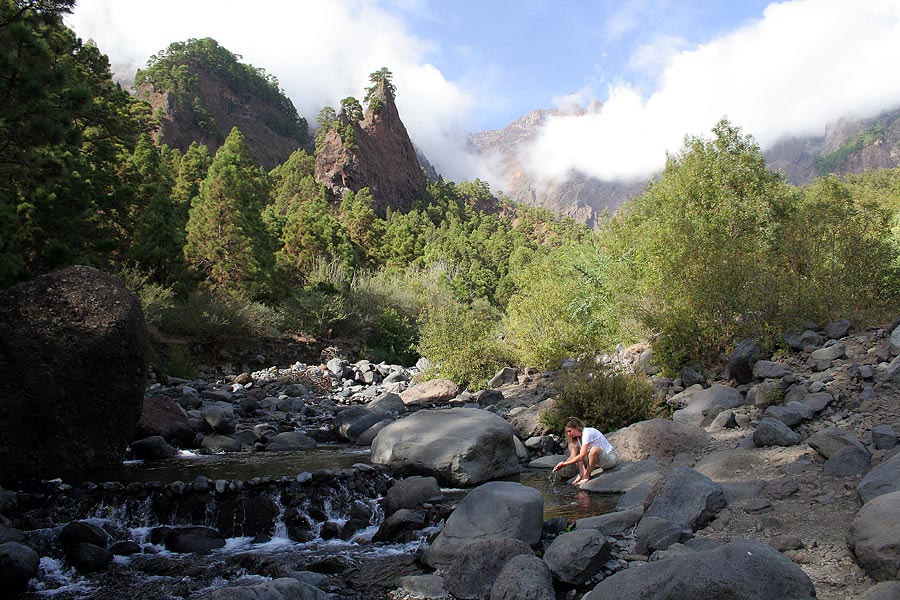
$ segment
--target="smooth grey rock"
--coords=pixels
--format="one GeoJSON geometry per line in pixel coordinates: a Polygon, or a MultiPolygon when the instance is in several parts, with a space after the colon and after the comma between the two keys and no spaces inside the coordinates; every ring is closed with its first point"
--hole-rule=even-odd
{"type": "Polygon", "coordinates": [[[385,495],[385,513],[389,515],[402,508],[411,509],[427,502],[438,502],[445,499],[436,479],[432,477],[411,476],[397,481],[390,487],[385,495]]]}
{"type": "Polygon", "coordinates": [[[802,332],[789,332],[783,336],[784,341],[796,351],[802,351],[810,347],[818,347],[825,343],[825,337],[817,332],[808,329],[802,332]]]}
{"type": "Polygon", "coordinates": [[[755,363],[759,358],[761,350],[758,343],[754,340],[750,339],[746,339],[739,343],[730,357],[727,363],[727,367],[730,377],[736,380],[738,384],[746,384],[751,382],[753,378],[752,374],[752,370],[755,363]]]}
{"type": "Polygon", "coordinates": [[[865,592],[858,600],[897,600],[900,596],[900,581],[884,581],[877,584],[865,592]]]}
{"type": "Polygon", "coordinates": [[[709,388],[693,394],[684,408],[675,411],[672,416],[673,421],[688,425],[701,426],[710,423],[715,415],[708,416],[713,409],[717,407],[724,409],[732,409],[741,405],[743,400],[742,395],[734,388],[719,384],[715,384],[709,388]]]}
{"type": "Polygon", "coordinates": [[[764,461],[757,449],[729,448],[710,453],[697,462],[693,468],[700,473],[715,481],[720,482],[751,474],[754,469],[764,466],[764,461]]]}
{"type": "Polygon", "coordinates": [[[385,466],[401,474],[415,474],[433,476],[444,484],[469,486],[520,472],[513,438],[514,430],[503,418],[480,409],[459,408],[446,410],[422,410],[392,423],[380,431],[372,442],[371,463],[385,466]]]}
{"type": "Polygon", "coordinates": [[[640,483],[629,490],[620,496],[616,506],[616,511],[622,511],[633,508],[639,508],[643,511],[650,502],[655,488],[653,484],[649,483],[640,483]]]}
{"type": "Polygon", "coordinates": [[[521,540],[509,538],[497,538],[495,539],[484,539],[461,548],[453,563],[444,571],[444,583],[448,592],[455,598],[464,599],[479,599],[488,597],[493,586],[501,570],[509,560],[516,556],[535,556],[530,546],[521,540]]]}
{"type": "Polygon", "coordinates": [[[799,401],[810,407],[814,412],[818,413],[825,409],[829,405],[833,402],[833,395],[829,392],[819,392],[806,394],[799,401]]]}
{"type": "Polygon", "coordinates": [[[393,418],[389,417],[377,422],[361,433],[356,439],[354,443],[359,446],[369,446],[380,431],[395,421],[393,418]]]}
{"type": "Polygon", "coordinates": [[[409,541],[405,539],[401,539],[401,536],[407,532],[420,530],[426,525],[426,514],[422,511],[415,511],[410,509],[402,508],[393,512],[386,517],[379,528],[373,539],[375,541],[409,541]]]}
{"type": "Polygon", "coordinates": [[[687,553],[619,572],[598,584],[583,600],[695,600],[699,598],[727,598],[731,600],[771,600],[775,599],[814,600],[816,596],[813,584],[801,568],[786,557],[767,545],[757,541],[735,541],[714,549],[687,553]]]}
{"type": "Polygon", "coordinates": [[[291,451],[315,448],[318,443],[312,438],[299,431],[293,432],[286,432],[275,435],[266,446],[266,451],[291,451]]]}
{"type": "Polygon", "coordinates": [[[788,365],[766,360],[758,360],[753,367],[753,376],[758,379],[779,379],[790,375],[794,372],[788,365]]]}
{"type": "Polygon", "coordinates": [[[614,468],[605,472],[600,476],[592,478],[589,482],[581,486],[581,489],[589,492],[605,494],[624,493],[641,484],[645,483],[653,485],[661,479],[668,470],[662,466],[653,458],[642,461],[626,463],[621,463],[614,468]]]}
{"type": "Polygon", "coordinates": [[[832,345],[821,348],[811,353],[807,362],[810,367],[819,371],[823,371],[831,367],[833,361],[844,357],[846,352],[846,347],[841,343],[837,343],[832,345]]]}
{"type": "Polygon", "coordinates": [[[518,378],[518,370],[511,367],[502,367],[491,379],[488,383],[488,388],[496,388],[509,383],[515,383],[518,378]]]}
{"type": "Polygon", "coordinates": [[[866,451],[853,446],[847,446],[834,453],[826,462],[823,468],[823,472],[826,476],[835,477],[840,477],[857,476],[862,475],[869,471],[871,460],[871,455],[866,451]]]}
{"type": "Polygon", "coordinates": [[[731,429],[737,426],[734,412],[731,410],[722,410],[713,420],[709,427],[713,430],[731,429]]]}
{"type": "Polygon", "coordinates": [[[654,497],[644,516],[660,517],[694,531],[704,528],[727,503],[720,486],[705,476],[691,468],[679,467],[673,469],[660,484],[654,497]]]}
{"type": "Polygon", "coordinates": [[[460,550],[479,540],[505,538],[518,539],[533,547],[540,541],[543,522],[543,497],[536,489],[513,482],[488,482],[474,489],[464,498],[447,520],[444,528],[427,550],[423,558],[424,562],[434,568],[445,568],[451,565],[460,550]]]}
{"type": "Polygon", "coordinates": [[[869,471],[856,487],[857,491],[862,501],[866,503],[878,496],[899,491],[900,491],[900,453],[898,453],[880,463],[869,471]]]}
{"type": "Polygon", "coordinates": [[[443,404],[456,397],[460,391],[459,386],[455,383],[449,380],[436,379],[417,384],[409,388],[400,394],[401,398],[406,405],[420,405],[443,404]]]}
{"type": "Polygon", "coordinates": [[[81,542],[67,549],[66,556],[67,562],[73,566],[78,572],[84,574],[97,572],[102,570],[108,566],[113,560],[113,553],[106,548],[87,543],[81,542]]]}
{"type": "Polygon", "coordinates": [[[681,376],[683,384],[687,388],[697,384],[702,384],[705,378],[698,372],[692,368],[686,366],[681,368],[681,376]]]}
{"type": "Polygon", "coordinates": [[[374,413],[403,413],[406,409],[406,405],[398,394],[390,392],[386,392],[377,396],[366,404],[367,409],[374,413]]]}
{"type": "Polygon", "coordinates": [[[66,548],[71,548],[80,543],[86,543],[103,548],[107,547],[111,538],[109,534],[102,528],[92,523],[84,521],[74,521],[69,523],[61,530],[57,539],[60,545],[66,548]]]}
{"type": "Polygon", "coordinates": [[[647,555],[659,550],[664,550],[673,544],[677,543],[690,536],[690,530],[682,526],[662,518],[654,516],[644,516],[635,530],[635,553],[647,555]]]}
{"type": "Polygon", "coordinates": [[[556,596],[553,585],[553,579],[549,568],[545,562],[535,556],[529,556],[524,554],[511,557],[503,567],[497,577],[491,589],[490,600],[555,600],[556,596]]]}
{"type": "Polygon", "coordinates": [[[874,580],[883,581],[896,579],[900,570],[900,492],[893,492],[877,496],[864,504],[857,514],[848,534],[848,542],[855,555],[857,561],[874,580]]]}
{"type": "Polygon", "coordinates": [[[801,440],[801,436],[797,433],[793,431],[781,421],[770,417],[765,417],[760,420],[756,429],[753,434],[753,440],[757,447],[776,446],[793,446],[799,444],[801,440]]]}
{"type": "Polygon", "coordinates": [[[852,327],[851,323],[846,319],[840,319],[830,323],[825,326],[825,334],[831,339],[839,339],[844,337],[848,334],[852,327]]]}
{"type": "Polygon", "coordinates": [[[224,547],[226,543],[225,539],[219,532],[212,528],[203,526],[171,527],[165,533],[163,544],[170,551],[182,553],[205,552],[218,548],[224,547]]]}
{"type": "Polygon", "coordinates": [[[878,425],[872,428],[872,441],[876,450],[884,450],[893,448],[898,445],[898,435],[892,426],[888,425],[878,425]]]}
{"type": "Polygon", "coordinates": [[[789,427],[793,427],[805,421],[813,418],[815,413],[813,409],[805,404],[798,402],[792,402],[781,406],[769,406],[766,410],[764,415],[777,419],[789,427]]]}
{"type": "Polygon", "coordinates": [[[889,339],[889,351],[891,355],[900,355],[900,326],[897,326],[892,332],[889,339]]]}
{"type": "Polygon", "coordinates": [[[811,435],[806,439],[806,443],[824,457],[828,458],[840,449],[846,446],[853,446],[865,451],[864,446],[856,437],[853,433],[834,427],[829,427],[811,435]]]}
{"type": "Polygon", "coordinates": [[[654,458],[659,460],[672,458],[681,453],[697,453],[709,443],[710,434],[696,425],[674,422],[668,419],[657,418],[638,422],[620,429],[607,436],[617,453],[621,461],[642,461],[649,458],[654,458]]]}
{"type": "Polygon", "coordinates": [[[599,572],[610,556],[611,548],[605,534],[596,529],[578,529],[574,531],[557,536],[544,553],[543,559],[555,579],[567,584],[577,586],[582,584],[599,572]]]}
{"type": "Polygon", "coordinates": [[[203,437],[200,445],[204,448],[217,452],[241,452],[241,442],[237,439],[224,435],[212,434],[203,437]]]}
{"type": "Polygon", "coordinates": [[[201,413],[207,425],[211,428],[213,432],[221,434],[229,434],[235,431],[236,424],[233,405],[221,401],[205,405],[201,409],[201,413]]]}
{"type": "Polygon", "coordinates": [[[597,530],[606,535],[620,535],[635,527],[644,514],[644,510],[642,506],[637,506],[628,509],[591,517],[581,518],[576,521],[576,530],[583,529],[592,529],[597,530]]]}

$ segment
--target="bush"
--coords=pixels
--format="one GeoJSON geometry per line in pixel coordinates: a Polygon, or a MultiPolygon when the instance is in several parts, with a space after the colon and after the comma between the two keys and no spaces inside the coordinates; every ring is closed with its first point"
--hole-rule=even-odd
{"type": "Polygon", "coordinates": [[[439,299],[426,313],[420,332],[419,351],[434,365],[425,377],[450,379],[462,385],[477,389],[483,388],[487,382],[498,370],[511,362],[497,332],[499,313],[483,301],[477,301],[470,305],[463,304],[451,299],[439,299]]]}
{"type": "Polygon", "coordinates": [[[189,351],[184,345],[178,344],[169,344],[164,347],[160,348],[155,351],[151,361],[156,376],[158,381],[164,381],[168,376],[186,379],[191,379],[198,373],[194,365],[189,351]]]}
{"type": "Polygon", "coordinates": [[[540,422],[553,431],[562,434],[566,418],[575,416],[603,432],[610,432],[637,422],[663,416],[667,411],[662,395],[657,393],[645,377],[631,373],[613,371],[611,368],[582,364],[563,374],[554,386],[557,396],[552,408],[540,414],[540,422]]]}

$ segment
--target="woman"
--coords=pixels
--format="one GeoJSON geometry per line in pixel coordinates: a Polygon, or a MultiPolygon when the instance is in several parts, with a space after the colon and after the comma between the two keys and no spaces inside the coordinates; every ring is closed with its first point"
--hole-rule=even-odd
{"type": "Polygon", "coordinates": [[[566,465],[577,464],[579,469],[579,477],[572,481],[573,485],[582,485],[590,480],[593,470],[597,468],[610,469],[618,464],[618,458],[611,444],[599,430],[584,426],[582,421],[571,416],[565,423],[564,431],[568,440],[569,458],[559,463],[552,469],[554,473],[566,465]]]}

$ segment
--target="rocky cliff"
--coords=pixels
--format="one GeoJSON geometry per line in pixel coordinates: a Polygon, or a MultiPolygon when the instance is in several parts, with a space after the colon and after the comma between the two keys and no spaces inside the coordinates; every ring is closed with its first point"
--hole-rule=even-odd
{"type": "MultiPolygon", "coordinates": [[[[567,216],[593,227],[599,214],[606,210],[613,211],[629,198],[641,192],[646,182],[604,181],[573,171],[565,181],[541,180],[537,179],[529,173],[519,158],[519,154],[525,146],[535,140],[549,117],[561,113],[554,109],[533,110],[504,128],[474,133],[469,136],[469,140],[476,153],[484,157],[496,166],[504,180],[504,192],[515,201],[531,206],[540,206],[560,215],[567,216]]],[[[574,109],[583,114],[583,109],[574,109]]]]}
{"type": "Polygon", "coordinates": [[[342,116],[340,128],[352,127],[353,135],[344,141],[337,128],[332,128],[325,136],[323,144],[316,155],[315,179],[324,185],[335,199],[340,199],[347,190],[356,191],[367,186],[373,195],[376,211],[383,215],[388,209],[407,211],[415,201],[421,198],[425,190],[426,178],[420,166],[416,151],[401,120],[391,90],[382,84],[373,93],[373,98],[362,121],[354,123],[342,116]]]}
{"type": "MultiPolygon", "coordinates": [[[[501,129],[473,133],[468,137],[474,152],[494,164],[503,180],[503,191],[512,199],[530,206],[541,206],[561,215],[569,216],[580,222],[593,226],[598,215],[605,210],[614,211],[630,198],[641,193],[649,179],[640,181],[605,181],[574,172],[564,181],[539,180],[529,173],[519,158],[521,151],[538,136],[547,119],[560,112],[553,109],[532,111],[501,129]]],[[[808,183],[818,176],[833,172],[838,174],[857,173],[880,168],[892,168],[900,165],[900,108],[871,119],[843,119],[828,127],[822,137],[785,138],[766,150],[765,155],[771,169],[781,171],[792,184],[799,185],[808,183]]]]}
{"type": "Polygon", "coordinates": [[[307,122],[299,117],[292,103],[279,88],[277,80],[250,65],[237,62],[239,57],[222,48],[214,40],[206,39],[173,44],[165,51],[153,57],[147,69],[138,71],[135,82],[137,96],[149,102],[160,124],[156,134],[157,141],[183,151],[194,141],[207,145],[213,154],[221,145],[233,127],[238,127],[250,147],[255,160],[268,169],[284,162],[292,152],[309,144],[307,122]]]}

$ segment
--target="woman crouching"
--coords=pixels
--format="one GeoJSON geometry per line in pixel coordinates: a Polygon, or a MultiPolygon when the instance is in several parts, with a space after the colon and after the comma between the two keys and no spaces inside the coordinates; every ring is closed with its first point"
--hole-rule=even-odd
{"type": "Polygon", "coordinates": [[[584,426],[582,421],[572,416],[565,421],[564,432],[567,438],[570,457],[559,463],[552,469],[554,473],[566,465],[578,464],[579,476],[573,481],[573,485],[582,485],[590,480],[592,472],[598,468],[606,470],[618,465],[618,457],[613,447],[607,439],[599,430],[584,426]]]}

